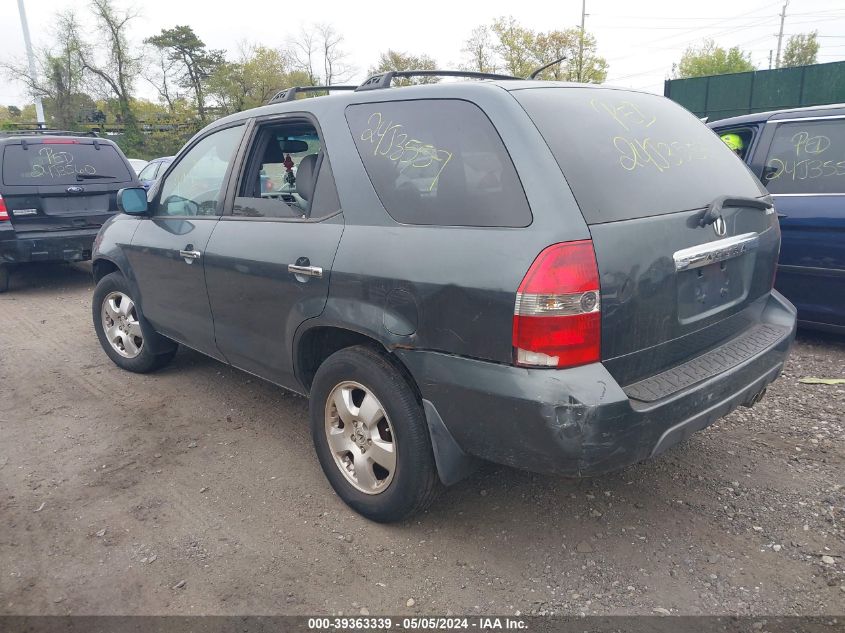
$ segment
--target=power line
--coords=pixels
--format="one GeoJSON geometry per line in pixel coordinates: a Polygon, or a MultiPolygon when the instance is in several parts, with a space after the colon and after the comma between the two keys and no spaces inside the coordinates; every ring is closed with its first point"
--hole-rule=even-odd
{"type": "MultiPolygon", "coordinates": [[[[773,1],[751,10],[731,17],[715,19],[709,18],[710,23],[685,29],[678,26],[656,26],[651,28],[662,30],[678,30],[679,32],[651,39],[648,44],[671,42],[668,46],[645,46],[637,48],[644,51],[669,50],[691,45],[702,37],[716,38],[734,33],[743,29],[754,28],[762,28],[778,19],[783,11],[775,15],[759,15],[769,7],[781,5],[784,0],[773,1]],[[690,39],[680,40],[686,36],[701,33],[701,35],[690,39]],[[727,24],[742,19],[743,24],[727,24]]],[[[666,64],[661,66],[616,77],[609,77],[608,82],[619,82],[666,70],[666,64]]],[[[808,11],[789,15],[790,17],[797,16],[821,15],[835,19],[845,18],[845,14],[841,15],[835,10],[830,11],[808,11]]],[[[772,35],[765,35],[742,43],[738,46],[743,47],[769,39],[772,35]]],[[[649,16],[623,16],[615,15],[614,18],[634,18],[650,19],[649,16]]],[[[607,59],[609,61],[630,60],[631,55],[607,59]]],[[[617,25],[602,25],[598,24],[594,29],[609,28],[616,28],[617,25]]],[[[629,30],[652,30],[648,27],[632,27],[628,25],[629,30]]],[[[801,20],[791,20],[791,24],[801,23],[801,20]]],[[[591,17],[600,17],[601,15],[591,14],[591,17]]],[[[693,19],[707,19],[702,16],[693,19]]],[[[768,51],[764,51],[761,56],[766,55],[768,51]]],[[[760,65],[765,66],[765,59],[760,65]]],[[[690,18],[674,18],[680,20],[690,18]]],[[[811,21],[817,24],[817,19],[811,21]]],[[[663,19],[672,19],[664,16],[663,19]]]]}
{"type": "MultiPolygon", "coordinates": [[[[710,37],[716,37],[729,34],[742,29],[744,26],[737,27],[736,26],[710,34],[710,37]]],[[[665,66],[660,67],[652,70],[639,72],[630,75],[626,75],[613,79],[617,81],[635,76],[639,76],[665,68],[665,66]]],[[[698,40],[698,38],[695,39],[686,41],[687,42],[676,43],[666,49],[687,46],[698,40]]],[[[618,57],[607,60],[610,62],[621,59],[628,59],[628,57],[618,57]]],[[[659,39],[653,41],[657,42],[662,41],[659,39]]],[[[672,38],[663,38],[663,40],[670,39],[672,38]]]]}
{"type": "MultiPolygon", "coordinates": [[[[652,43],[657,43],[674,39],[681,36],[691,33],[710,30],[718,25],[723,24],[742,17],[746,17],[746,13],[728,18],[721,19],[709,25],[702,27],[691,29],[685,33],[679,33],[651,40],[652,43]]],[[[751,25],[733,26],[723,30],[708,34],[711,37],[716,37],[730,33],[751,26],[761,26],[763,22],[771,21],[774,18],[769,17],[761,19],[757,22],[751,25]]],[[[695,38],[691,40],[687,40],[687,44],[694,42],[700,38],[695,38]]],[[[681,46],[684,44],[680,43],[677,45],[681,46]]],[[[616,58],[619,59],[626,59],[624,58],[616,58]]]]}
{"type": "MultiPolygon", "coordinates": [[[[612,29],[643,30],[689,30],[689,27],[685,26],[655,26],[651,27],[645,26],[640,26],[632,27],[629,25],[614,25],[610,26],[606,25],[599,27],[605,29],[612,29]]],[[[745,28],[759,25],[759,22],[750,24],[736,25],[735,28],[745,28]]],[[[777,19],[773,17],[760,18],[766,21],[777,19]]]]}

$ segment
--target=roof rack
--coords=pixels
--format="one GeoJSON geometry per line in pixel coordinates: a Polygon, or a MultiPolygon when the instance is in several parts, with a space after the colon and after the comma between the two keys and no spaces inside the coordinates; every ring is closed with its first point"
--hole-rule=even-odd
{"type": "Polygon", "coordinates": [[[0,130],[0,136],[37,136],[41,135],[58,136],[75,136],[98,137],[98,133],[91,131],[81,131],[59,130],[40,128],[34,128],[30,129],[18,129],[0,130]]]}
{"type": "Polygon", "coordinates": [[[389,71],[373,75],[363,82],[356,90],[360,91],[381,89],[390,87],[393,77],[441,76],[448,77],[462,77],[480,79],[517,80],[524,80],[524,78],[508,75],[473,71],[451,70],[409,70],[405,71],[389,71]]]}
{"type": "Polygon", "coordinates": [[[283,89],[276,93],[267,103],[267,105],[272,104],[293,101],[298,93],[340,90],[354,90],[359,86],[351,85],[332,85],[330,86],[296,86],[283,89]]]}

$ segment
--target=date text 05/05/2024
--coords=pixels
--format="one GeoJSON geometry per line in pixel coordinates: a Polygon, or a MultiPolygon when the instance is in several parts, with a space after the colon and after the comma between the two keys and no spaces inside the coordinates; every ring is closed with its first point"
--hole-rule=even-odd
{"type": "Polygon", "coordinates": [[[406,630],[475,630],[482,631],[505,630],[527,630],[527,622],[517,617],[441,617],[431,616],[398,618],[394,617],[361,616],[359,617],[318,617],[308,618],[307,626],[308,630],[317,632],[366,630],[371,631],[406,630]]]}

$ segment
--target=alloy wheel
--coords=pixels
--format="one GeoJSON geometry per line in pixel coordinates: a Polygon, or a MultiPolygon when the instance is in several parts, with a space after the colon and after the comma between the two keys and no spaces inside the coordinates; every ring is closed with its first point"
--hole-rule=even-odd
{"type": "Polygon", "coordinates": [[[365,494],[378,494],[387,489],[393,479],[396,468],[396,440],[392,425],[381,403],[368,388],[358,382],[346,381],[334,387],[327,398],[325,410],[325,431],[329,447],[335,463],[348,482],[365,494]]]}
{"type": "Polygon", "coordinates": [[[116,291],[108,294],[103,302],[101,311],[103,330],[107,339],[112,347],[117,353],[126,358],[135,358],[141,353],[143,345],[143,338],[138,319],[136,307],[133,300],[123,292],[116,291]]]}

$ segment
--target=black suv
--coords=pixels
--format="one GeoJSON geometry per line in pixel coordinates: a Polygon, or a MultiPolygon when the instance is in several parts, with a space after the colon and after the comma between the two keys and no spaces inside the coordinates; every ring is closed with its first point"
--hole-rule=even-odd
{"type": "Polygon", "coordinates": [[[681,106],[652,94],[603,87],[524,80],[468,81],[390,88],[391,72],[344,93],[294,101],[296,89],[283,92],[269,105],[218,120],[193,138],[149,192],[125,189],[118,199],[123,212],[104,226],[95,245],[93,319],[102,347],[118,366],[143,373],[167,364],[179,343],[309,397],[311,429],[319,461],[336,492],[355,510],[377,521],[398,520],[425,507],[439,488],[468,474],[479,458],[536,471],[582,476],[604,473],[661,453],[740,405],[752,406],[781,371],[795,333],[795,309],[772,286],[781,233],[767,192],[720,139],[681,106]]]}
{"type": "Polygon", "coordinates": [[[118,189],[137,183],[134,172],[117,146],[109,140],[41,130],[29,133],[17,132],[0,137],[0,258],[0,293],[8,289],[10,269],[18,264],[39,261],[80,261],[90,259],[93,241],[102,224],[117,212],[116,197],[118,189]]]}

